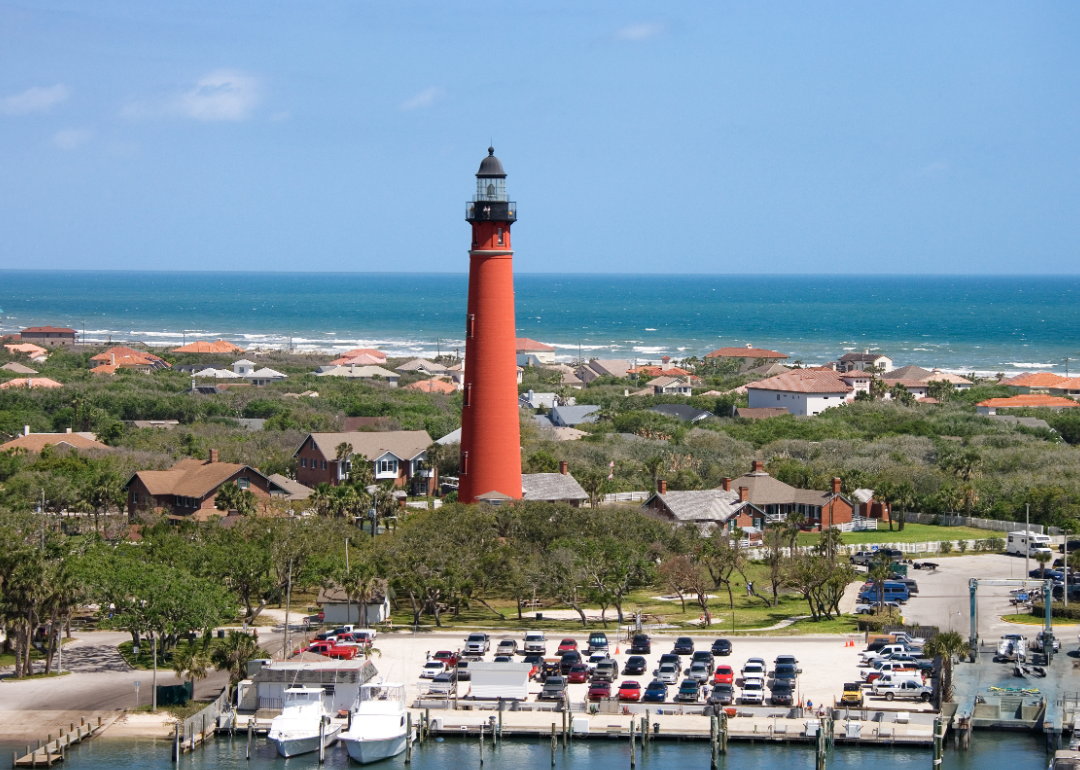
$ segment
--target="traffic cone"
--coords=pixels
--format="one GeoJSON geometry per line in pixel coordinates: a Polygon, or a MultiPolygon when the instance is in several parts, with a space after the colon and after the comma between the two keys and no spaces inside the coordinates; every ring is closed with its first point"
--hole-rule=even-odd
{"type": "Polygon", "coordinates": [[[617,655],[621,654],[620,653],[620,651],[618,643],[617,642],[615,653],[617,655]]]}

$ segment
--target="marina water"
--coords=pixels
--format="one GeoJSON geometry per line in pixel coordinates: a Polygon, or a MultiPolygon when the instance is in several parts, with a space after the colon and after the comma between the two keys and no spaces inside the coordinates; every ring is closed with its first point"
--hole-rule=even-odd
{"type": "MultiPolygon", "coordinates": [[[[1042,735],[976,731],[969,751],[946,750],[943,770],[1044,770],[1049,763],[1042,735]]],[[[161,739],[126,740],[103,737],[72,748],[65,766],[69,770],[108,768],[112,770],[145,770],[174,767],[170,759],[172,741],[161,739]]],[[[299,768],[318,768],[318,759],[312,754],[283,760],[265,737],[256,740],[251,761],[245,760],[245,737],[238,733],[235,738],[217,737],[181,758],[180,770],[299,768]]],[[[931,748],[896,748],[837,745],[829,752],[827,770],[933,770],[931,748]]],[[[814,753],[810,744],[739,743],[729,743],[729,753],[721,759],[721,770],[814,770],[814,753]]],[[[579,740],[556,752],[555,770],[629,770],[628,740],[579,740]]],[[[414,750],[411,770],[480,770],[477,738],[432,740],[414,750]]],[[[655,742],[645,751],[638,747],[637,769],[642,770],[709,770],[709,742],[655,742]]],[[[547,740],[509,739],[493,750],[489,738],[484,747],[484,769],[552,770],[550,744],[547,740]]],[[[350,768],[349,756],[340,746],[328,751],[324,768],[350,768]]],[[[373,766],[386,770],[406,770],[402,755],[373,766]]],[[[8,746],[6,757],[14,747],[8,746]]]]}

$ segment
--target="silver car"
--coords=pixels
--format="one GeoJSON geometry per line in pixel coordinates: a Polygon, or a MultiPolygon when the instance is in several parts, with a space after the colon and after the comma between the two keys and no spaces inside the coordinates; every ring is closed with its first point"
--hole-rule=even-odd
{"type": "Polygon", "coordinates": [[[709,672],[707,664],[700,662],[692,664],[687,674],[688,678],[696,681],[700,684],[704,684],[708,682],[709,678],[709,672]]]}
{"type": "Polygon", "coordinates": [[[655,678],[669,685],[677,684],[679,673],[675,665],[670,663],[663,663],[654,674],[655,678]]]}

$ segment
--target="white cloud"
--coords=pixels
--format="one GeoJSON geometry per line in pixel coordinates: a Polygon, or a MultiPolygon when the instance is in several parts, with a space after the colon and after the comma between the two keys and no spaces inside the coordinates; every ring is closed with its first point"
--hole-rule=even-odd
{"type": "Polygon", "coordinates": [[[242,121],[249,118],[261,99],[261,83],[257,77],[232,70],[219,70],[203,76],[189,89],[162,102],[137,102],[125,106],[121,113],[124,117],[136,119],[162,117],[177,117],[207,122],[228,121],[242,121]]]}
{"type": "Polygon", "coordinates": [[[667,29],[667,24],[664,22],[647,22],[645,23],[631,24],[616,31],[613,36],[617,39],[632,42],[642,42],[662,35],[667,29]]]}
{"type": "Polygon", "coordinates": [[[59,149],[71,151],[80,147],[89,141],[93,135],[91,131],[83,129],[63,129],[55,133],[52,138],[52,144],[59,149]]]}
{"type": "Polygon", "coordinates": [[[436,101],[442,98],[445,94],[444,89],[437,87],[429,87],[401,104],[400,109],[404,111],[408,111],[430,107],[436,101]]]}
{"type": "Polygon", "coordinates": [[[32,87],[21,93],[4,98],[0,102],[0,113],[8,115],[23,115],[35,112],[45,111],[67,99],[71,93],[71,89],[64,85],[59,84],[49,87],[32,87]]]}

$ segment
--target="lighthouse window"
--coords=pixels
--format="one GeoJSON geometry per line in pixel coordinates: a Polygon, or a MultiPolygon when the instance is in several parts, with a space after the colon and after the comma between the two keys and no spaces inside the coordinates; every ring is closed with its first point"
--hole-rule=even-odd
{"type": "Polygon", "coordinates": [[[465,385],[463,393],[463,405],[467,407],[471,406],[471,390],[472,386],[471,383],[465,385]]]}
{"type": "Polygon", "coordinates": [[[467,314],[467,338],[473,338],[475,331],[475,314],[467,314]]]}
{"type": "Polygon", "coordinates": [[[468,475],[468,451],[463,451],[461,454],[460,469],[461,475],[468,475]]]}
{"type": "Polygon", "coordinates": [[[503,230],[502,228],[498,228],[498,245],[503,245],[504,243],[503,230]]]}

